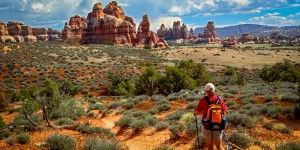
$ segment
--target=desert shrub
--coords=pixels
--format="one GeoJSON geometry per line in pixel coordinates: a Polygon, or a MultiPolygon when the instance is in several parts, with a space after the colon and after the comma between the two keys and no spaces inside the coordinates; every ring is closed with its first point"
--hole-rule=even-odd
{"type": "Polygon", "coordinates": [[[17,139],[15,137],[11,136],[11,137],[6,138],[4,141],[11,146],[17,143],[17,139]]]}
{"type": "Polygon", "coordinates": [[[103,137],[107,137],[109,138],[114,137],[114,133],[110,130],[105,128],[97,127],[86,124],[81,124],[75,129],[78,131],[84,134],[94,134],[101,135],[103,137]]]}
{"type": "Polygon", "coordinates": [[[226,104],[229,108],[231,110],[235,110],[235,109],[239,108],[239,104],[238,104],[234,101],[227,101],[226,104]]]}
{"type": "Polygon", "coordinates": [[[54,119],[55,118],[66,118],[77,119],[85,114],[85,111],[80,102],[75,100],[71,98],[66,98],[58,107],[58,108],[53,110],[50,114],[50,118],[54,119]]]}
{"type": "Polygon", "coordinates": [[[112,95],[121,95],[132,96],[136,94],[136,90],[135,83],[134,79],[127,79],[119,77],[114,76],[110,78],[112,81],[111,85],[108,88],[108,92],[112,95]]]}
{"type": "Polygon", "coordinates": [[[184,126],[182,124],[178,123],[174,124],[169,127],[169,129],[171,133],[171,138],[176,138],[180,133],[184,131],[184,126]]]}
{"type": "Polygon", "coordinates": [[[184,116],[185,112],[184,110],[178,110],[176,111],[171,113],[166,117],[166,121],[167,120],[170,122],[180,120],[183,114],[184,116]]]}
{"type": "Polygon", "coordinates": [[[295,118],[300,119],[300,103],[298,104],[294,107],[294,114],[295,118]]]}
{"type": "Polygon", "coordinates": [[[0,93],[0,111],[5,110],[5,108],[9,105],[10,101],[7,97],[7,96],[4,95],[6,94],[0,93]]]}
{"type": "Polygon", "coordinates": [[[300,144],[298,143],[290,142],[286,142],[288,143],[282,143],[276,146],[276,150],[299,150],[300,148],[300,144]]]}
{"type": "Polygon", "coordinates": [[[72,150],[76,148],[76,144],[74,139],[72,137],[64,135],[58,134],[54,134],[50,136],[49,136],[47,140],[46,141],[46,146],[51,150],[72,150]]]}
{"type": "Polygon", "coordinates": [[[139,131],[143,129],[144,128],[148,127],[150,125],[155,125],[158,121],[158,119],[154,116],[149,113],[150,112],[138,111],[132,111],[134,112],[129,112],[124,114],[123,117],[119,119],[116,123],[118,125],[122,127],[130,127],[134,129],[135,131],[139,131]]]}
{"type": "Polygon", "coordinates": [[[280,132],[286,134],[291,134],[292,132],[292,130],[288,128],[282,123],[275,123],[274,125],[273,123],[272,130],[280,132]]]}
{"type": "Polygon", "coordinates": [[[157,147],[152,150],[172,150],[174,149],[167,146],[159,146],[161,147],[157,147]]]}
{"type": "Polygon", "coordinates": [[[280,115],[281,111],[281,107],[272,103],[269,103],[265,104],[262,108],[262,113],[265,114],[270,117],[275,118],[276,118],[280,115]]]}
{"type": "Polygon", "coordinates": [[[87,140],[86,140],[83,147],[84,150],[121,150],[121,145],[117,142],[112,141],[108,141],[97,138],[91,138],[87,140]]]}
{"type": "Polygon", "coordinates": [[[283,92],[281,96],[280,95],[281,100],[290,102],[294,102],[295,103],[300,102],[300,98],[299,95],[296,94],[291,92],[283,92]]]}
{"type": "Polygon", "coordinates": [[[180,120],[183,124],[188,124],[194,122],[196,118],[195,117],[193,114],[194,113],[188,112],[190,113],[186,113],[183,115],[182,116],[180,120]]]}
{"type": "Polygon", "coordinates": [[[93,103],[89,104],[88,110],[97,110],[101,111],[105,109],[105,106],[101,103],[99,102],[95,102],[97,103],[93,103]]]}
{"type": "Polygon", "coordinates": [[[30,135],[27,133],[21,133],[17,135],[16,134],[16,139],[18,143],[23,144],[27,144],[30,140],[30,135]]]}
{"type": "Polygon", "coordinates": [[[261,78],[265,80],[270,82],[277,81],[285,81],[296,82],[300,80],[300,69],[295,66],[288,60],[284,60],[283,62],[279,62],[270,67],[264,67],[261,72],[260,75],[261,78]]]}
{"type": "Polygon", "coordinates": [[[274,125],[274,123],[270,122],[268,122],[264,124],[263,125],[262,127],[266,128],[268,130],[272,130],[274,125]]]}
{"type": "Polygon", "coordinates": [[[169,124],[166,122],[158,122],[155,127],[157,131],[160,131],[168,128],[169,124]]]}
{"type": "Polygon", "coordinates": [[[59,118],[61,119],[57,120],[55,124],[60,126],[63,125],[70,125],[74,123],[75,122],[71,119],[69,118],[59,118]]]}
{"type": "Polygon", "coordinates": [[[230,67],[226,67],[224,71],[224,74],[229,76],[233,76],[234,75],[236,70],[235,69],[234,67],[228,66],[230,67]]]}
{"type": "Polygon", "coordinates": [[[171,109],[171,105],[168,103],[162,103],[164,104],[160,104],[155,107],[158,111],[159,112],[166,111],[171,109]]]}
{"type": "MultiPolygon", "coordinates": [[[[32,126],[32,125],[25,116],[21,114],[21,115],[18,116],[14,119],[13,124],[17,126],[23,126],[21,125],[30,126],[28,127],[32,126]]],[[[42,118],[39,116],[35,115],[31,115],[30,118],[33,123],[38,124],[41,122],[42,118]]]]}
{"type": "Polygon", "coordinates": [[[199,102],[197,101],[192,101],[194,102],[189,102],[187,106],[187,109],[195,109],[198,105],[199,102]]]}
{"type": "Polygon", "coordinates": [[[153,67],[146,67],[145,72],[140,76],[139,77],[136,82],[136,89],[138,89],[137,93],[138,92],[140,94],[146,94],[151,96],[158,93],[159,92],[159,88],[160,82],[162,78],[162,75],[153,67]]]}
{"type": "Polygon", "coordinates": [[[0,118],[0,140],[1,140],[8,137],[9,136],[9,132],[7,126],[2,117],[1,115],[0,118]]]}
{"type": "Polygon", "coordinates": [[[244,114],[240,114],[236,112],[234,113],[228,114],[227,117],[229,123],[235,126],[238,126],[239,125],[243,127],[250,128],[254,127],[255,126],[256,120],[252,117],[251,117],[248,115],[244,114]]]}
{"type": "Polygon", "coordinates": [[[78,92],[82,90],[84,88],[78,84],[75,84],[71,82],[67,81],[62,81],[60,85],[59,86],[59,90],[61,94],[67,94],[73,96],[78,92]]]}
{"type": "Polygon", "coordinates": [[[248,135],[240,133],[241,132],[235,131],[230,135],[229,134],[228,140],[233,143],[242,148],[246,148],[245,149],[250,147],[252,143],[252,141],[251,137],[248,136],[248,135]]]}

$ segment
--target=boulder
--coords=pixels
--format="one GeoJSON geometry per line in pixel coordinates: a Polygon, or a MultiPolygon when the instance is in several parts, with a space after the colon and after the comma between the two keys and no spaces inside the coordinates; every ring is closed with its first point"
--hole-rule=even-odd
{"type": "Polygon", "coordinates": [[[28,35],[30,36],[25,36],[24,39],[25,42],[28,43],[32,43],[37,42],[37,37],[32,35],[28,35]]]}

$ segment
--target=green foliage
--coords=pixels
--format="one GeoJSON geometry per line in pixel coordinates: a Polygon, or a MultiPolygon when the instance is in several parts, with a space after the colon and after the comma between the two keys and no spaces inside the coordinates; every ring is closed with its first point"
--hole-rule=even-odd
{"type": "MultiPolygon", "coordinates": [[[[18,116],[14,119],[13,124],[17,126],[21,126],[24,125],[30,127],[32,126],[30,123],[23,114],[22,114],[18,116]]],[[[29,116],[31,121],[36,124],[39,124],[41,121],[43,119],[36,115],[32,115],[30,116],[29,116]]]]}
{"type": "Polygon", "coordinates": [[[174,124],[169,127],[169,129],[171,133],[171,138],[176,138],[179,134],[179,133],[183,132],[185,128],[184,127],[182,124],[178,123],[174,124]]]}
{"type": "Polygon", "coordinates": [[[233,76],[236,72],[234,67],[228,66],[230,67],[226,67],[224,71],[224,74],[228,76],[233,76]]]}
{"type": "Polygon", "coordinates": [[[53,134],[55,135],[51,135],[46,141],[46,144],[49,149],[52,150],[72,150],[76,148],[76,144],[74,139],[72,137],[64,135],[58,134],[53,134]]]}
{"type": "Polygon", "coordinates": [[[182,115],[184,115],[186,112],[183,110],[178,110],[176,111],[171,113],[165,118],[170,122],[177,121],[181,119],[182,115]]]}
{"type": "Polygon", "coordinates": [[[121,95],[132,96],[136,94],[136,92],[135,83],[133,79],[124,79],[120,77],[115,76],[111,76],[110,78],[112,81],[111,85],[108,88],[108,92],[112,95],[121,95]]]}
{"type": "Polygon", "coordinates": [[[155,127],[157,131],[161,131],[168,128],[169,124],[166,122],[158,122],[155,127]]]}
{"type": "Polygon", "coordinates": [[[188,112],[190,113],[186,113],[183,115],[182,116],[180,120],[183,124],[187,124],[192,123],[194,122],[196,118],[195,117],[193,114],[194,113],[188,112]]]}
{"type": "Polygon", "coordinates": [[[239,126],[239,125],[243,127],[250,128],[254,127],[256,122],[256,120],[252,117],[248,116],[250,115],[242,114],[236,112],[234,113],[228,114],[227,117],[229,123],[235,126],[239,126]]]}
{"type": "Polygon", "coordinates": [[[280,114],[281,112],[281,107],[272,103],[268,103],[264,105],[262,109],[262,113],[267,115],[268,116],[273,118],[277,118],[280,114]]]}
{"type": "Polygon", "coordinates": [[[30,135],[27,133],[21,133],[17,135],[16,134],[16,139],[18,143],[23,144],[27,144],[30,140],[30,135]]]}
{"type": "Polygon", "coordinates": [[[78,92],[82,90],[83,89],[82,86],[81,86],[77,84],[75,84],[69,81],[62,81],[62,82],[59,87],[59,90],[61,94],[65,94],[73,96],[78,92]]]}
{"type": "Polygon", "coordinates": [[[106,137],[110,138],[114,137],[114,133],[111,130],[99,127],[92,126],[87,124],[81,124],[75,129],[84,134],[94,134],[101,135],[101,137],[106,137]]]}
{"type": "Polygon", "coordinates": [[[84,144],[83,149],[86,150],[121,150],[121,146],[118,142],[108,141],[97,138],[91,138],[87,140],[84,144]]]}
{"type": "Polygon", "coordinates": [[[261,72],[260,75],[260,77],[266,81],[272,82],[277,81],[286,81],[295,82],[299,82],[300,78],[300,69],[295,66],[288,60],[284,60],[283,62],[279,62],[274,65],[270,67],[264,67],[261,72]]]}
{"type": "Polygon", "coordinates": [[[300,148],[300,144],[298,143],[290,142],[286,142],[288,143],[282,143],[276,146],[276,150],[299,150],[300,148]]]}
{"type": "Polygon", "coordinates": [[[148,127],[150,125],[156,125],[156,124],[158,121],[158,119],[154,116],[147,112],[139,111],[132,111],[134,112],[129,112],[123,115],[116,123],[118,125],[122,127],[130,127],[134,129],[135,131],[139,131],[143,129],[144,128],[148,127]]]}
{"type": "Polygon", "coordinates": [[[252,143],[252,140],[248,135],[240,133],[241,132],[235,131],[230,135],[229,134],[228,140],[233,143],[242,148],[246,148],[245,149],[250,147],[252,143]]]}
{"type": "Polygon", "coordinates": [[[292,130],[288,128],[282,123],[275,123],[274,125],[273,123],[272,130],[280,132],[286,134],[291,134],[292,132],[292,130]]]}
{"type": "Polygon", "coordinates": [[[55,124],[60,126],[65,125],[70,125],[74,123],[75,122],[71,119],[69,118],[62,118],[58,120],[57,120],[55,124]]]}
{"type": "Polygon", "coordinates": [[[1,116],[0,117],[0,140],[1,140],[8,137],[9,136],[9,132],[6,124],[1,116]]]}
{"type": "Polygon", "coordinates": [[[66,97],[64,101],[54,110],[50,113],[50,118],[54,119],[55,118],[70,118],[74,120],[77,119],[85,114],[85,111],[80,102],[68,97],[66,97]]]}
{"type": "Polygon", "coordinates": [[[140,94],[144,93],[151,96],[159,92],[159,87],[162,76],[154,67],[147,67],[145,70],[145,71],[138,79],[136,83],[136,87],[138,91],[140,94]]]}

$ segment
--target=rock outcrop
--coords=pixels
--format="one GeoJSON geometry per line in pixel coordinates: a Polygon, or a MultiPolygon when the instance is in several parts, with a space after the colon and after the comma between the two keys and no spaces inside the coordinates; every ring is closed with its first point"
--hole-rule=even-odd
{"type": "Polygon", "coordinates": [[[251,34],[245,33],[246,34],[242,34],[241,36],[238,40],[238,42],[245,43],[250,42],[254,42],[254,38],[251,34]]]}
{"type": "Polygon", "coordinates": [[[157,30],[157,33],[160,38],[162,38],[170,40],[184,39],[188,39],[192,37],[193,35],[193,29],[191,29],[189,30],[185,24],[182,24],[182,26],[180,21],[175,21],[173,24],[173,28],[167,29],[163,23],[160,28],[160,29],[157,30]]]}
{"type": "Polygon", "coordinates": [[[0,36],[8,36],[9,34],[7,26],[5,23],[0,21],[0,36]]]}
{"type": "Polygon", "coordinates": [[[9,34],[9,35],[13,36],[22,35],[22,29],[23,23],[17,22],[8,22],[7,26],[9,34]]]}
{"type": "Polygon", "coordinates": [[[205,28],[204,27],[204,31],[203,34],[199,34],[199,38],[202,38],[207,40],[208,44],[214,44],[219,42],[219,39],[217,38],[217,34],[216,34],[214,22],[210,22],[212,21],[208,22],[205,28]]]}
{"type": "Polygon", "coordinates": [[[237,44],[237,39],[233,36],[226,38],[222,41],[223,47],[235,47],[237,44]]]}
{"type": "Polygon", "coordinates": [[[150,31],[150,21],[148,15],[144,15],[142,20],[140,24],[138,29],[137,40],[137,45],[140,45],[144,46],[145,45],[151,47],[155,47],[158,42],[158,37],[154,32],[150,31]]]}
{"type": "Polygon", "coordinates": [[[84,32],[86,26],[85,19],[84,17],[81,17],[77,15],[70,18],[69,23],[65,23],[65,26],[62,32],[62,38],[69,41],[81,41],[83,36],[84,32]]]}

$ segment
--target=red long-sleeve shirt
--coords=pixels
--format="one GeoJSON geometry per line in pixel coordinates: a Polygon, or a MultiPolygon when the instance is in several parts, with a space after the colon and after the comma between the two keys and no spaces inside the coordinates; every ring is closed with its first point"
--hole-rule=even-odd
{"type": "MultiPolygon", "coordinates": [[[[203,117],[206,117],[207,115],[208,110],[209,106],[209,104],[208,104],[206,99],[204,98],[206,97],[202,97],[199,101],[199,103],[195,111],[195,112],[197,115],[202,114],[203,114],[203,117]]],[[[223,112],[226,113],[227,109],[227,107],[223,99],[221,97],[220,99],[221,103],[220,104],[223,112]]],[[[215,96],[209,96],[209,98],[211,101],[211,103],[217,103],[218,99],[218,96],[214,95],[215,96]]]]}

